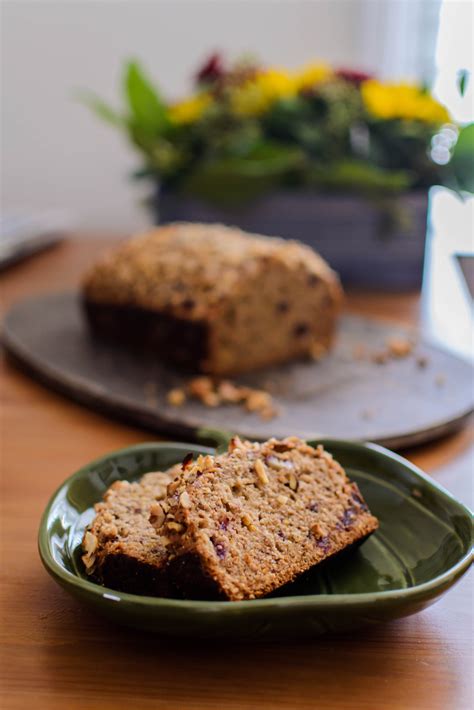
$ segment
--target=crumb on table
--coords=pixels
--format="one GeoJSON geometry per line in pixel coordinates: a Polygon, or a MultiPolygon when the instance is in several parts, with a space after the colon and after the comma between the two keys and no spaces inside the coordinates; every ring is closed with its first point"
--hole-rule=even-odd
{"type": "Polygon", "coordinates": [[[208,407],[214,407],[224,404],[238,404],[243,406],[246,411],[257,413],[262,419],[267,420],[271,419],[278,415],[279,411],[271,395],[263,390],[237,384],[228,380],[217,380],[207,376],[199,376],[191,379],[181,387],[171,389],[167,394],[167,400],[170,405],[177,407],[182,406],[187,399],[197,400],[208,407]]]}
{"type": "Polygon", "coordinates": [[[357,343],[353,348],[352,352],[354,360],[363,360],[367,355],[367,346],[361,343],[357,343]]]}
{"type": "Polygon", "coordinates": [[[152,381],[147,381],[144,386],[144,392],[146,403],[150,406],[156,406],[158,402],[157,393],[157,387],[156,383],[152,381]]]}
{"type": "Polygon", "coordinates": [[[379,351],[372,354],[372,361],[377,364],[381,365],[386,363],[388,360],[390,356],[388,352],[384,351],[379,351]]]}
{"type": "Polygon", "coordinates": [[[427,367],[429,363],[429,359],[428,356],[424,355],[419,355],[416,360],[417,366],[422,369],[427,367]]]}
{"type": "Polygon", "coordinates": [[[183,405],[186,400],[186,395],[183,389],[179,388],[174,388],[167,393],[167,401],[173,406],[178,407],[183,405]]]}
{"type": "MultiPolygon", "coordinates": [[[[354,360],[369,360],[376,364],[381,365],[386,364],[389,360],[406,358],[412,354],[415,348],[415,344],[414,340],[404,336],[389,336],[386,340],[384,345],[371,352],[364,343],[357,343],[353,346],[352,355],[354,360]]],[[[418,356],[417,363],[419,367],[425,367],[428,361],[425,356],[418,356]]]]}
{"type": "Polygon", "coordinates": [[[402,358],[406,357],[411,354],[414,348],[414,343],[406,337],[392,337],[387,339],[386,345],[390,355],[396,358],[402,358]]]}

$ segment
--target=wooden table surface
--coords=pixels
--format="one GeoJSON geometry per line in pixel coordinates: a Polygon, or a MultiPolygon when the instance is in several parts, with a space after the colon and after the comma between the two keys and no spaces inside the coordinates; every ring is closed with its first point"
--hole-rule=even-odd
{"type": "MultiPolygon", "coordinates": [[[[100,619],[61,590],[43,570],[37,553],[36,537],[40,516],[52,492],[71,473],[86,462],[113,449],[154,438],[148,433],[108,420],[54,394],[3,362],[1,397],[1,570],[2,574],[0,648],[1,708],[74,709],[169,708],[173,710],[271,708],[403,708],[455,710],[472,707],[472,621],[473,589],[470,574],[436,604],[418,615],[350,634],[326,637],[303,643],[244,644],[173,641],[118,628],[100,619]]],[[[43,291],[74,287],[85,266],[90,263],[108,240],[99,238],[85,240],[73,239],[2,274],[2,310],[23,296],[43,291]]],[[[472,505],[473,435],[469,428],[447,438],[403,453],[464,502],[472,505]]],[[[408,323],[418,322],[418,296],[351,296],[349,306],[355,312],[378,315],[408,323]]]]}

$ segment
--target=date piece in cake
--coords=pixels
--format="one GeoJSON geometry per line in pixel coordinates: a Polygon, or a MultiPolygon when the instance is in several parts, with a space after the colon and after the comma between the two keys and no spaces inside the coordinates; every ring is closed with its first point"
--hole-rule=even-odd
{"type": "Polygon", "coordinates": [[[311,248],[297,242],[245,233],[237,229],[218,225],[175,223],[136,237],[121,245],[96,264],[85,277],[83,287],[84,308],[93,331],[99,337],[114,340],[122,345],[134,345],[178,366],[215,375],[236,374],[302,357],[318,357],[329,349],[333,341],[342,295],[337,276],[311,248]]]}
{"type": "Polygon", "coordinates": [[[191,598],[218,598],[232,600],[252,599],[266,595],[330,556],[365,538],[378,528],[378,521],[370,512],[356,484],[350,481],[341,466],[320,446],[314,448],[294,436],[280,441],[273,439],[261,444],[232,440],[228,452],[217,456],[200,456],[195,462],[185,459],[183,472],[169,485],[165,508],[158,502],[151,508],[151,519],[169,552],[169,571],[184,596],[191,598]]]}
{"type": "Polygon", "coordinates": [[[167,484],[173,479],[174,468],[167,472],[154,472],[145,474],[139,482],[116,481],[105,493],[104,500],[95,506],[96,516],[94,520],[85,532],[82,545],[83,553],[82,559],[87,573],[96,581],[108,587],[129,593],[165,596],[170,593],[166,571],[167,554],[166,549],[149,520],[151,506],[165,497],[167,484]]]}

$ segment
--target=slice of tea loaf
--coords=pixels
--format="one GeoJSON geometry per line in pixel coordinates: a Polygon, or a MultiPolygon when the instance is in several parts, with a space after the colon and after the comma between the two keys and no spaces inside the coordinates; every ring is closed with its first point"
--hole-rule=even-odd
{"type": "Polygon", "coordinates": [[[117,590],[132,593],[165,596],[169,593],[168,577],[165,570],[167,559],[166,549],[149,520],[151,506],[166,496],[166,487],[176,473],[175,469],[165,472],[154,472],[145,474],[139,482],[116,481],[105,493],[104,500],[95,506],[96,516],[92,523],[85,532],[82,545],[84,554],[82,558],[86,571],[95,581],[117,590]]]}
{"type": "Polygon", "coordinates": [[[273,439],[261,444],[232,440],[228,452],[217,456],[200,456],[197,461],[185,460],[183,473],[168,486],[168,499],[152,505],[150,522],[154,525],[169,553],[169,571],[184,596],[191,598],[220,598],[232,600],[252,599],[269,593],[321,561],[366,537],[378,527],[378,521],[370,512],[356,484],[348,479],[342,467],[320,446],[314,448],[298,438],[292,437],[280,441],[273,439]]]}
{"type": "Polygon", "coordinates": [[[85,277],[83,286],[84,306],[92,331],[99,337],[114,340],[122,345],[134,345],[176,365],[216,375],[235,374],[305,356],[319,357],[331,346],[343,295],[337,276],[312,249],[298,242],[249,234],[221,225],[178,223],[165,226],[134,238],[118,247],[97,263],[85,277]]]}

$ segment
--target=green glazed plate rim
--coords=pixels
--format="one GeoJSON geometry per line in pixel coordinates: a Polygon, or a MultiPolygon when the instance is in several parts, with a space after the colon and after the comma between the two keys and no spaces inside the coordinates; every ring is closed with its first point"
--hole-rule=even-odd
{"type": "MultiPolygon", "coordinates": [[[[47,571],[63,586],[74,587],[113,603],[121,601],[146,608],[178,609],[226,613],[230,611],[255,610],[264,608],[309,606],[334,607],[345,603],[356,606],[389,599],[410,600],[452,584],[468,569],[474,558],[472,543],[470,549],[448,570],[426,582],[401,589],[345,594],[313,594],[266,598],[242,601],[206,601],[173,599],[162,597],[137,595],[123,592],[94,583],[68,571],[55,560],[50,549],[48,523],[51,510],[62,493],[66,491],[73,480],[88,474],[97,466],[117,457],[134,453],[156,451],[171,446],[176,449],[182,449],[184,454],[190,450],[208,454],[216,447],[205,447],[194,443],[170,442],[148,442],[134,445],[110,452],[90,462],[68,477],[53,493],[42,515],[38,535],[38,547],[41,560],[47,571]]],[[[442,498],[457,506],[462,514],[470,519],[472,528],[473,514],[469,509],[418,467],[399,455],[377,444],[337,439],[321,439],[308,442],[312,444],[322,444],[328,448],[335,446],[352,447],[357,450],[369,450],[381,456],[390,458],[442,498]]],[[[221,434],[217,441],[222,444],[227,437],[221,434]]],[[[209,434],[216,433],[203,430],[204,438],[209,438],[209,434]]]]}

